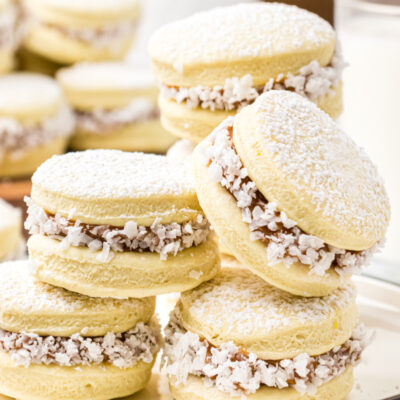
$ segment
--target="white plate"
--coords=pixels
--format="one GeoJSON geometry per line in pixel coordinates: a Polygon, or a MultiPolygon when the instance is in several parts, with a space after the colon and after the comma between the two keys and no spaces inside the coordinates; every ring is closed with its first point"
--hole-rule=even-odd
{"type": "MultiPolygon", "coordinates": [[[[355,369],[355,386],[347,400],[382,400],[392,396],[399,395],[400,400],[400,287],[363,276],[357,276],[353,278],[357,286],[359,295],[358,302],[362,321],[366,324],[368,328],[374,330],[376,335],[374,340],[363,354],[362,362],[355,369]]],[[[168,394],[168,386],[165,377],[156,373],[146,390],[125,400],[172,400],[172,396],[168,394]]],[[[167,313],[173,306],[175,296],[169,295],[157,298],[159,312],[161,320],[165,322],[167,313]]]]}

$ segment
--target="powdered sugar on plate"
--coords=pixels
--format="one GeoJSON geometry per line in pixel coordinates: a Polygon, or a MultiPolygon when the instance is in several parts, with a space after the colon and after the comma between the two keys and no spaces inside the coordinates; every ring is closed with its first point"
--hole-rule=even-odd
{"type": "Polygon", "coordinates": [[[192,318],[216,329],[231,331],[245,335],[250,334],[256,335],[257,331],[267,332],[287,326],[292,323],[306,324],[325,320],[331,316],[334,310],[343,308],[354,303],[356,294],[355,289],[351,284],[347,284],[328,295],[323,297],[308,298],[296,296],[275,288],[247,270],[237,269],[224,269],[221,273],[211,280],[192,290],[182,294],[182,304],[186,307],[192,318]],[[228,308],[235,311],[227,313],[228,308]]]}
{"type": "Polygon", "coordinates": [[[140,153],[131,153],[114,150],[89,150],[84,152],[69,153],[59,156],[54,156],[41,165],[32,177],[33,184],[51,192],[74,198],[82,197],[92,199],[136,199],[164,195],[176,196],[191,195],[195,196],[195,191],[192,185],[191,170],[178,161],[170,159],[164,156],[140,153]]]}

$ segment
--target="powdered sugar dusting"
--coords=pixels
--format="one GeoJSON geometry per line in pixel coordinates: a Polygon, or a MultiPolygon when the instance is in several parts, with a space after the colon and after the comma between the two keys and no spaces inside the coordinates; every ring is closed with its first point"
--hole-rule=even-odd
{"type": "Polygon", "coordinates": [[[255,3],[253,4],[241,4],[229,7],[222,7],[199,13],[185,19],[171,23],[159,29],[150,40],[150,55],[153,59],[169,63],[178,71],[184,71],[186,64],[201,62],[225,62],[249,57],[256,58],[295,51],[301,48],[309,49],[319,45],[326,45],[335,40],[335,35],[331,25],[314,14],[296,7],[275,3],[255,3]]]}
{"type": "Polygon", "coordinates": [[[231,78],[226,80],[224,86],[216,86],[211,88],[202,86],[190,87],[170,87],[163,84],[160,85],[161,94],[168,99],[173,99],[179,103],[185,103],[188,108],[194,108],[199,107],[213,111],[218,110],[230,111],[235,109],[239,109],[251,103],[261,94],[270,90],[288,90],[293,91],[308,98],[313,101],[317,101],[321,97],[333,92],[335,87],[340,81],[345,64],[341,56],[340,52],[336,51],[330,65],[324,67],[320,66],[317,61],[313,61],[299,70],[298,74],[278,75],[275,79],[271,78],[263,87],[253,87],[253,81],[252,76],[248,74],[240,78],[231,78]]]}
{"type": "Polygon", "coordinates": [[[30,273],[35,266],[33,261],[23,261],[7,262],[0,264],[0,308],[7,306],[7,308],[19,310],[24,313],[39,312],[61,312],[68,313],[82,310],[105,311],[111,312],[113,308],[132,310],[142,308],[144,304],[145,300],[137,299],[128,299],[122,300],[107,298],[97,298],[89,297],[68,291],[61,288],[36,281],[30,273]]]}
{"type": "Polygon", "coordinates": [[[272,153],[274,162],[278,165],[283,174],[282,178],[294,185],[300,193],[306,193],[311,196],[317,212],[321,211],[324,217],[332,221],[343,229],[354,231],[361,235],[381,238],[386,230],[390,215],[389,200],[381,178],[375,166],[362,149],[357,146],[332,120],[329,116],[312,103],[300,96],[283,91],[270,91],[259,97],[255,103],[258,128],[265,138],[262,151],[272,153]]]}
{"type": "Polygon", "coordinates": [[[70,153],[59,156],[54,156],[41,165],[32,177],[32,183],[52,192],[60,192],[64,195],[74,198],[81,197],[93,199],[110,199],[139,198],[163,195],[180,196],[190,194],[195,195],[195,191],[192,185],[191,171],[178,161],[172,160],[164,156],[139,153],[131,153],[114,150],[87,150],[89,151],[70,153]]]}
{"type": "Polygon", "coordinates": [[[117,334],[110,332],[102,337],[83,337],[77,333],[70,337],[42,336],[32,333],[18,333],[10,332],[0,329],[0,350],[8,352],[17,365],[27,366],[34,364],[68,366],[85,365],[97,365],[103,363],[109,363],[120,368],[130,368],[140,361],[151,363],[159,349],[161,340],[158,324],[148,325],[141,322],[127,332],[117,334]]]}
{"type": "Polygon", "coordinates": [[[254,334],[259,330],[266,332],[295,323],[305,324],[311,322],[322,321],[328,318],[335,309],[345,307],[355,301],[356,292],[352,285],[346,285],[327,296],[318,298],[309,298],[299,297],[280,290],[270,285],[260,278],[248,271],[236,269],[232,270],[225,269],[213,279],[190,291],[182,294],[182,303],[186,305],[192,317],[197,320],[201,320],[203,324],[211,326],[215,329],[227,329],[245,335],[250,333],[254,334]],[[236,311],[232,313],[226,313],[227,309],[236,311]]]}
{"type": "Polygon", "coordinates": [[[176,384],[185,384],[190,375],[202,377],[206,385],[214,386],[223,392],[227,392],[234,396],[254,393],[263,385],[280,389],[288,387],[293,387],[301,393],[313,393],[317,387],[325,383],[344,372],[347,367],[358,363],[362,352],[369,343],[369,338],[362,324],[357,327],[349,340],[326,353],[316,356],[311,356],[305,353],[300,354],[292,359],[285,359],[278,361],[271,361],[259,359],[255,353],[247,353],[231,342],[224,343],[218,347],[214,347],[205,339],[201,338],[197,335],[182,328],[177,312],[172,312],[170,322],[165,331],[166,337],[165,354],[167,361],[167,375],[176,377],[176,384]]]}
{"type": "Polygon", "coordinates": [[[322,276],[332,267],[341,275],[357,272],[368,263],[373,254],[379,250],[380,244],[376,244],[370,249],[360,252],[353,252],[327,245],[320,239],[312,235],[307,234],[300,229],[295,222],[288,218],[284,211],[278,211],[276,203],[270,202],[260,193],[255,184],[249,177],[247,170],[241,161],[235,149],[232,138],[232,133],[234,118],[232,117],[226,120],[215,129],[208,139],[209,146],[206,150],[206,156],[210,178],[225,187],[235,198],[237,206],[242,210],[242,220],[250,226],[250,240],[261,240],[266,246],[266,250],[269,262],[272,265],[282,262],[287,266],[297,262],[310,266],[310,273],[322,276]]]}

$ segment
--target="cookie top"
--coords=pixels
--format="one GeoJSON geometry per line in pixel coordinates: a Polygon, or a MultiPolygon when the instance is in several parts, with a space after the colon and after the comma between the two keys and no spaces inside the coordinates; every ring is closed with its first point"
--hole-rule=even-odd
{"type": "Polygon", "coordinates": [[[130,153],[113,150],[89,150],[84,152],[69,153],[61,156],[54,156],[41,165],[32,177],[32,198],[35,203],[49,212],[91,224],[110,224],[116,226],[124,226],[127,221],[134,221],[139,225],[150,225],[156,220],[160,223],[183,222],[195,218],[201,211],[192,183],[190,167],[182,163],[164,156],[140,153],[130,153]]]}
{"type": "Polygon", "coordinates": [[[224,79],[252,74],[255,86],[264,83],[281,73],[296,72],[303,66],[314,60],[318,61],[321,65],[325,65],[331,60],[336,42],[334,30],[326,21],[314,14],[297,7],[276,3],[263,3],[259,2],[217,8],[195,14],[187,18],[163,26],[154,33],[149,42],[149,52],[157,79],[168,85],[194,86],[198,85],[211,86],[224,84],[224,79]]]}
{"type": "Polygon", "coordinates": [[[0,328],[8,331],[34,333],[42,335],[69,336],[79,332],[82,336],[102,336],[109,332],[125,332],[140,322],[148,322],[154,313],[155,305],[155,298],[117,300],[109,298],[93,298],[75,293],[34,280],[31,274],[34,265],[27,261],[6,262],[0,265],[0,328]]]}
{"type": "Polygon", "coordinates": [[[28,123],[41,121],[54,115],[60,108],[64,101],[61,90],[56,82],[52,79],[43,75],[31,73],[14,73],[0,77],[0,118],[14,118],[23,123],[28,123]]]}
{"type": "Polygon", "coordinates": [[[350,137],[340,129],[332,119],[315,105],[299,95],[286,91],[270,91],[259,97],[254,104],[243,109],[234,121],[233,140],[237,152],[258,190],[271,202],[276,202],[278,209],[282,211],[304,231],[321,239],[325,242],[339,248],[351,250],[361,250],[370,248],[384,237],[390,219],[390,209],[388,197],[383,182],[374,165],[362,149],[356,145],[350,137]]]}
{"type": "Polygon", "coordinates": [[[75,108],[111,108],[124,106],[137,97],[143,97],[150,98],[156,101],[157,91],[154,79],[149,71],[137,69],[126,63],[120,62],[87,62],[85,63],[80,63],[70,67],[61,69],[57,74],[57,79],[64,91],[68,99],[75,108]]]}
{"type": "Polygon", "coordinates": [[[21,225],[21,211],[17,208],[14,207],[5,201],[0,198],[0,231],[7,228],[14,226],[19,230],[21,225]]]}
{"type": "Polygon", "coordinates": [[[231,341],[249,351],[256,353],[260,358],[267,359],[291,358],[301,353],[318,354],[325,352],[348,339],[357,322],[357,313],[355,301],[355,288],[349,284],[324,297],[305,298],[293,295],[275,288],[247,270],[236,268],[224,268],[215,278],[190,291],[182,293],[178,308],[184,327],[204,337],[216,346],[231,341]]]}

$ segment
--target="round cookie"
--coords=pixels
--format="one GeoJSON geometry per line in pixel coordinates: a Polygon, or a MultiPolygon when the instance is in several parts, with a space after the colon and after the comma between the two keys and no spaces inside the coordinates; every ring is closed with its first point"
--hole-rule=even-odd
{"type": "Polygon", "coordinates": [[[212,135],[198,146],[194,153],[195,181],[200,203],[218,235],[236,258],[258,275],[277,287],[302,296],[319,296],[327,294],[339,286],[355,271],[360,269],[381,244],[390,218],[390,209],[387,194],[375,167],[364,152],[318,107],[301,96],[285,91],[271,91],[264,94],[252,105],[245,108],[234,118],[228,119],[216,129],[212,135]]]}
{"type": "Polygon", "coordinates": [[[28,199],[28,218],[25,225],[32,235],[28,243],[29,255],[38,264],[35,274],[39,280],[90,296],[103,297],[145,297],[153,295],[190,289],[211,278],[217,273],[220,263],[217,246],[210,229],[209,224],[199,205],[188,166],[163,156],[138,153],[126,153],[114,150],[90,150],[53,157],[43,164],[33,176],[32,200],[28,199]]]}
{"type": "Polygon", "coordinates": [[[48,285],[34,280],[30,273],[32,268],[28,261],[0,263],[1,278],[0,283],[0,393],[22,400],[41,399],[49,400],[78,398],[83,400],[104,399],[126,396],[140,390],[147,384],[160,342],[159,324],[152,320],[155,304],[155,298],[118,300],[91,298],[48,285]],[[21,373],[25,377],[21,385],[21,373]]]}
{"type": "Polygon", "coordinates": [[[20,210],[12,206],[0,198],[0,260],[19,258],[24,252],[25,248],[22,238],[21,229],[22,225],[21,212],[20,210]]]}
{"type": "Polygon", "coordinates": [[[161,88],[159,100],[162,122],[166,129],[177,136],[199,142],[226,118],[235,115],[242,107],[251,103],[264,92],[274,89],[294,91],[310,99],[334,118],[338,117],[342,108],[342,96],[341,77],[344,64],[337,46],[335,32],[328,23],[316,15],[296,7],[277,3],[252,3],[212,9],[166,25],[155,32],[149,41],[149,50],[154,72],[161,88]]]}
{"type": "Polygon", "coordinates": [[[157,89],[150,74],[142,70],[137,70],[127,64],[116,62],[101,62],[97,63],[82,63],[69,68],[62,69],[57,75],[58,80],[75,112],[77,119],[76,129],[70,145],[73,150],[84,150],[92,148],[106,148],[130,151],[140,151],[158,153],[163,153],[175,142],[176,138],[164,130],[160,124],[157,103],[157,89]]]}
{"type": "Polygon", "coordinates": [[[166,338],[167,373],[170,379],[171,390],[176,400],[187,400],[191,393],[197,400],[211,398],[221,400],[245,394],[250,399],[278,398],[289,399],[309,399],[344,399],[352,388],[352,368],[360,358],[362,350],[368,343],[366,333],[358,321],[358,313],[355,300],[356,294],[353,285],[346,285],[327,296],[319,298],[299,297],[277,289],[245,269],[233,268],[223,268],[216,277],[192,290],[182,293],[165,332],[166,338]],[[323,397],[332,390],[336,397],[323,397]],[[226,309],[234,310],[227,314],[226,309]]]}
{"type": "Polygon", "coordinates": [[[52,155],[64,152],[69,136],[72,132],[74,124],[74,117],[65,101],[60,89],[54,80],[39,74],[21,73],[17,73],[0,77],[0,178],[17,178],[31,175],[39,165],[52,155]]]}
{"type": "Polygon", "coordinates": [[[21,71],[28,71],[34,73],[38,73],[54,77],[57,71],[65,65],[59,64],[37,54],[30,51],[23,47],[22,47],[17,51],[18,69],[21,71]]]}
{"type": "Polygon", "coordinates": [[[20,30],[19,11],[17,5],[11,0],[0,0],[0,31],[2,35],[2,39],[0,43],[0,74],[10,73],[14,66],[14,54],[20,39],[20,30]]]}
{"type": "Polygon", "coordinates": [[[138,0],[102,0],[94,3],[90,0],[34,0],[25,2],[25,6],[31,17],[26,28],[27,32],[24,39],[24,46],[30,51],[60,64],[71,64],[84,61],[122,60],[131,47],[136,30],[140,11],[140,4],[138,0]]]}

